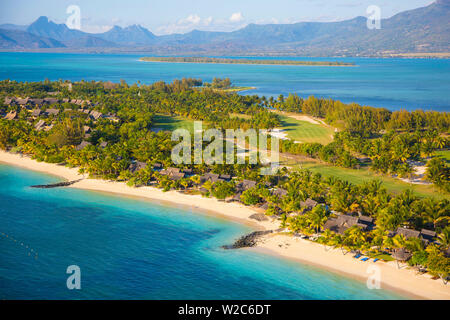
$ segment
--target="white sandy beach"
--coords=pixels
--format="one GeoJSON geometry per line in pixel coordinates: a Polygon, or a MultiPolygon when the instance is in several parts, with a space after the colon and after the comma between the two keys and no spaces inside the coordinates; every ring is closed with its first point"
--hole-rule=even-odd
{"type": "Polygon", "coordinates": [[[450,300],[450,285],[446,285],[440,280],[432,280],[429,275],[417,275],[414,269],[406,268],[406,264],[400,264],[399,270],[395,261],[388,262],[378,261],[375,263],[371,260],[367,262],[363,262],[353,258],[351,253],[344,255],[340,249],[333,249],[313,242],[288,235],[276,234],[272,234],[263,237],[259,242],[258,247],[254,250],[280,255],[286,258],[293,259],[329,270],[340,274],[366,282],[369,276],[374,274],[374,267],[378,267],[381,285],[381,289],[389,289],[400,293],[409,297],[419,299],[450,300]]]}
{"type": "MultiPolygon", "coordinates": [[[[431,280],[428,275],[416,275],[414,270],[404,268],[398,269],[395,262],[385,263],[379,260],[377,263],[360,261],[352,258],[350,254],[344,256],[340,250],[330,250],[326,251],[324,246],[312,242],[287,235],[273,234],[264,237],[257,248],[253,248],[249,250],[260,250],[286,258],[293,259],[321,267],[365,282],[369,275],[367,271],[369,266],[378,266],[381,273],[381,287],[397,291],[413,298],[428,299],[443,299],[450,300],[450,285],[444,285],[441,280],[431,280]]],[[[234,203],[225,203],[212,198],[205,198],[199,195],[191,196],[174,191],[164,192],[156,188],[148,187],[132,188],[121,182],[112,182],[94,179],[84,179],[69,187],[104,192],[113,193],[159,201],[168,202],[202,211],[251,225],[259,229],[278,229],[278,223],[271,221],[259,222],[248,217],[257,211],[249,207],[234,203]]],[[[54,175],[59,176],[71,181],[83,178],[77,170],[54,164],[38,162],[27,157],[15,154],[11,154],[0,150],[0,162],[54,175]]]]}

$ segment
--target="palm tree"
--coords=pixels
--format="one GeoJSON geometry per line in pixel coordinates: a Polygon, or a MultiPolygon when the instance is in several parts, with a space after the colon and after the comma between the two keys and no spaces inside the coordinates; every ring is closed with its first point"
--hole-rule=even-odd
{"type": "Polygon", "coordinates": [[[427,168],[425,174],[426,179],[427,179],[435,184],[440,188],[448,189],[449,179],[450,174],[449,172],[450,170],[442,158],[434,158],[427,162],[427,168]]]}
{"type": "Polygon", "coordinates": [[[321,206],[316,206],[313,210],[308,216],[308,223],[309,221],[311,227],[317,232],[318,234],[325,223],[327,219],[326,211],[324,207],[320,205],[321,206]]]}
{"type": "Polygon", "coordinates": [[[441,226],[447,225],[450,219],[448,215],[449,201],[445,199],[440,201],[436,200],[433,198],[427,198],[422,201],[422,217],[425,223],[433,224],[434,229],[438,229],[441,226]]]}
{"type": "Polygon", "coordinates": [[[334,247],[338,244],[336,241],[336,237],[335,233],[329,230],[325,230],[322,234],[321,238],[323,238],[323,243],[326,251],[328,251],[327,249],[327,245],[331,245],[329,246],[334,247]]]}
{"type": "Polygon", "coordinates": [[[351,248],[356,249],[358,249],[362,247],[366,242],[366,235],[364,231],[358,227],[354,226],[345,231],[346,236],[351,244],[351,248]]]}
{"type": "Polygon", "coordinates": [[[400,249],[398,248],[404,248],[406,246],[407,242],[407,241],[406,237],[402,234],[398,234],[393,237],[393,242],[394,248],[400,249]]]}
{"type": "Polygon", "coordinates": [[[450,244],[450,226],[447,226],[446,228],[442,230],[442,231],[438,236],[439,242],[443,250],[445,250],[449,248],[450,244]]]}
{"type": "Polygon", "coordinates": [[[184,188],[182,189],[187,189],[189,187],[190,183],[189,179],[183,179],[180,181],[180,185],[184,188]]]}
{"type": "Polygon", "coordinates": [[[406,247],[409,251],[413,252],[422,251],[424,248],[424,244],[422,240],[418,238],[410,238],[406,240],[405,248],[406,247]]]}

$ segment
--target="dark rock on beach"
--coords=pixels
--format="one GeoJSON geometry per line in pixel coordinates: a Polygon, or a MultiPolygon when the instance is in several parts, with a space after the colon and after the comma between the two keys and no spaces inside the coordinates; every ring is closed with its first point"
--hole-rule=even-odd
{"type": "Polygon", "coordinates": [[[261,213],[258,213],[254,214],[248,217],[251,219],[253,219],[259,221],[267,221],[268,219],[268,218],[265,214],[261,213]]]}
{"type": "Polygon", "coordinates": [[[69,186],[73,184],[82,180],[83,179],[81,179],[77,180],[64,182],[61,182],[52,184],[42,185],[34,185],[30,187],[32,188],[39,188],[44,189],[51,188],[64,187],[69,186]]]}
{"type": "Polygon", "coordinates": [[[273,232],[272,230],[267,230],[269,231],[256,231],[241,237],[237,240],[233,243],[235,244],[222,246],[222,248],[227,249],[235,249],[249,247],[254,247],[257,243],[257,241],[260,237],[273,232]]]}

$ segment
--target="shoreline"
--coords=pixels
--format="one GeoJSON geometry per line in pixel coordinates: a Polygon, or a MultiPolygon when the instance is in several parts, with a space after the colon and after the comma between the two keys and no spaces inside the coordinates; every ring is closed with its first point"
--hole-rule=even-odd
{"type": "MultiPolygon", "coordinates": [[[[352,258],[350,254],[344,256],[340,250],[326,250],[325,246],[285,234],[272,234],[261,237],[257,246],[249,249],[308,264],[361,281],[367,280],[368,276],[367,270],[368,266],[378,266],[381,273],[381,288],[396,292],[407,298],[418,299],[439,299],[450,300],[450,286],[443,284],[441,280],[431,280],[429,275],[415,275],[415,271],[403,268],[398,270],[395,262],[363,262],[352,258]]],[[[0,150],[0,163],[58,176],[70,181],[84,179],[66,188],[74,188],[138,198],[158,202],[191,208],[202,213],[216,216],[248,225],[260,230],[274,230],[279,228],[279,222],[270,220],[261,222],[248,218],[258,210],[240,204],[223,202],[213,198],[206,198],[199,195],[189,195],[174,191],[165,192],[153,187],[141,187],[137,188],[129,187],[125,183],[94,179],[89,179],[79,174],[77,168],[69,168],[64,166],[35,161],[29,157],[10,153],[0,150]]]]}
{"type": "Polygon", "coordinates": [[[145,60],[141,58],[138,60],[142,62],[161,63],[172,63],[195,64],[209,64],[232,65],[249,65],[272,66],[289,66],[312,67],[357,67],[359,66],[354,64],[350,65],[348,65],[342,64],[344,65],[334,64],[278,64],[260,63],[238,62],[229,63],[223,62],[200,62],[178,61],[157,61],[145,60]]]}

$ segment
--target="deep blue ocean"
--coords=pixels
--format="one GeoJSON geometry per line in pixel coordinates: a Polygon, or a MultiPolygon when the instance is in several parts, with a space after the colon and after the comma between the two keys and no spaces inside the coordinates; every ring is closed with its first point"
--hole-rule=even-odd
{"type": "Polygon", "coordinates": [[[129,83],[139,82],[146,84],[161,80],[168,81],[185,77],[194,77],[209,82],[215,77],[229,77],[235,85],[256,87],[258,89],[245,92],[244,94],[255,94],[276,97],[280,94],[296,93],[303,97],[311,95],[336,99],[349,103],[354,102],[364,105],[387,108],[391,110],[405,109],[410,110],[418,109],[444,111],[450,111],[450,59],[387,59],[365,58],[283,58],[280,59],[341,61],[355,63],[356,67],[301,66],[253,65],[157,63],[138,61],[143,55],[68,54],[56,53],[0,53],[0,79],[12,79],[20,81],[33,81],[67,79],[75,81],[82,80],[110,80],[118,83],[122,78],[129,83]]]}
{"type": "Polygon", "coordinates": [[[402,297],[388,291],[367,289],[364,283],[309,266],[248,250],[224,250],[219,247],[252,230],[243,225],[195,212],[190,209],[75,189],[33,189],[31,185],[60,181],[56,177],[0,164],[0,299],[398,299],[402,297]],[[66,284],[67,277],[66,270],[69,265],[78,265],[81,271],[81,290],[68,290],[66,284]]]}

